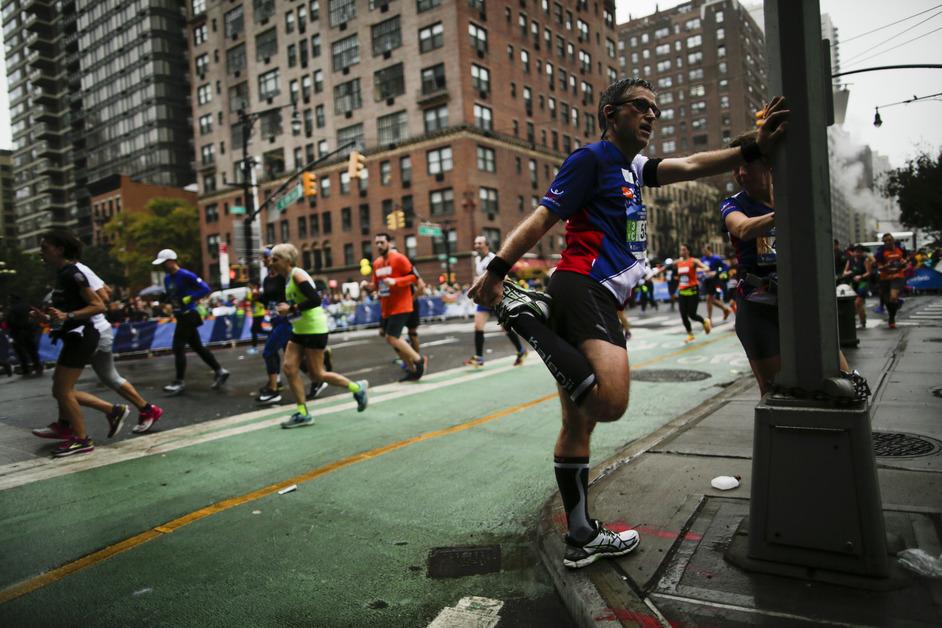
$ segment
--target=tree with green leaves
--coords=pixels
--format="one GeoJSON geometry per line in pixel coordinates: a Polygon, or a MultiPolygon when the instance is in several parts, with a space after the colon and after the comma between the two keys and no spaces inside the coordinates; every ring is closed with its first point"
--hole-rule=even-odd
{"type": "Polygon", "coordinates": [[[25,253],[9,239],[4,239],[0,245],[0,280],[0,304],[8,305],[12,296],[16,294],[28,303],[37,306],[41,303],[44,297],[53,287],[54,273],[48,270],[38,254],[29,254],[25,253]]]}
{"type": "Polygon", "coordinates": [[[933,236],[937,239],[942,238],[942,171],[942,150],[936,159],[927,153],[923,153],[908,161],[906,165],[889,173],[884,188],[884,194],[888,197],[897,197],[901,212],[901,222],[909,228],[918,229],[933,236]]]}
{"type": "Polygon", "coordinates": [[[116,214],[104,227],[106,234],[113,239],[112,255],[127,269],[128,285],[134,292],[150,285],[154,267],[151,262],[162,248],[172,248],[178,255],[178,261],[182,266],[199,272],[202,266],[198,208],[183,200],[171,198],[154,198],[147,203],[146,211],[126,211],[116,214]]]}

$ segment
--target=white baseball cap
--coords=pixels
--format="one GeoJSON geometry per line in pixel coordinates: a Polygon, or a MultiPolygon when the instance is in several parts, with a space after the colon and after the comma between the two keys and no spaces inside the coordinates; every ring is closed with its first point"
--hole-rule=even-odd
{"type": "Polygon", "coordinates": [[[152,265],[158,265],[163,263],[169,260],[177,260],[177,256],[176,252],[171,249],[162,249],[158,254],[156,259],[152,261],[152,265]]]}

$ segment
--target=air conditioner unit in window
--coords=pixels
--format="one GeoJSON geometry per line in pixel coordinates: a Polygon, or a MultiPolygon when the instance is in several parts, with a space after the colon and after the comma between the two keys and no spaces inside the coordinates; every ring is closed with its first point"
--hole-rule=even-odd
{"type": "Polygon", "coordinates": [[[411,180],[403,180],[402,182],[402,186],[403,188],[407,188],[411,187],[411,180]]]}
{"type": "Polygon", "coordinates": [[[479,91],[479,97],[483,99],[487,98],[488,96],[488,91],[484,90],[480,90],[482,91],[479,91]]]}
{"type": "Polygon", "coordinates": [[[270,57],[265,57],[263,61],[265,65],[270,63],[270,57]]]}
{"type": "Polygon", "coordinates": [[[342,74],[344,75],[348,75],[350,71],[349,67],[344,67],[342,70],[342,74]]]}
{"type": "Polygon", "coordinates": [[[346,22],[342,22],[339,26],[339,30],[341,31],[345,31],[347,27],[347,23],[346,22]]]}
{"type": "Polygon", "coordinates": [[[477,55],[478,57],[483,59],[485,56],[485,52],[481,47],[477,48],[477,55]]]}
{"type": "Polygon", "coordinates": [[[391,50],[385,50],[383,53],[383,59],[387,60],[391,58],[391,50]]]}
{"type": "Polygon", "coordinates": [[[487,219],[491,221],[495,220],[496,216],[496,214],[492,212],[488,212],[487,215],[487,219]]]}
{"type": "Polygon", "coordinates": [[[444,181],[444,174],[440,172],[435,174],[435,179],[438,183],[444,181]]]}
{"type": "Polygon", "coordinates": [[[352,111],[349,110],[344,113],[345,118],[349,118],[348,119],[352,117],[352,111]]]}
{"type": "Polygon", "coordinates": [[[394,97],[391,97],[386,99],[386,104],[387,106],[391,106],[394,105],[395,101],[394,97]]]}

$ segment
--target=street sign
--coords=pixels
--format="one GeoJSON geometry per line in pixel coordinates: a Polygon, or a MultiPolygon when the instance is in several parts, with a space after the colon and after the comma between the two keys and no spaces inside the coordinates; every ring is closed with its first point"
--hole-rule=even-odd
{"type": "Polygon", "coordinates": [[[447,258],[448,257],[444,254],[438,254],[437,257],[437,259],[444,262],[447,258]]]}
{"type": "Polygon", "coordinates": [[[303,196],[303,191],[302,186],[299,184],[289,190],[276,202],[275,207],[276,211],[284,211],[288,206],[297,201],[303,196]]]}
{"type": "Polygon", "coordinates": [[[421,223],[418,228],[418,236],[441,237],[442,233],[441,226],[433,223],[421,223]]]}
{"type": "Polygon", "coordinates": [[[237,206],[239,205],[230,207],[230,214],[235,215],[244,215],[246,212],[246,208],[243,206],[237,206]]]}

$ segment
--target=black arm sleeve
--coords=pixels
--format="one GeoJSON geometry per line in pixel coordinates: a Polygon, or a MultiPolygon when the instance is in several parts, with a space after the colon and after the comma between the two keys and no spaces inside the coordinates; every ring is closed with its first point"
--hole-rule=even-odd
{"type": "Polygon", "coordinates": [[[322,298],[320,293],[311,281],[310,281],[299,284],[298,288],[307,299],[302,303],[298,304],[298,309],[302,311],[316,308],[322,306],[322,298]]]}
{"type": "Polygon", "coordinates": [[[644,165],[642,171],[642,178],[645,187],[659,187],[657,176],[657,169],[662,159],[659,158],[648,159],[644,165]]]}

